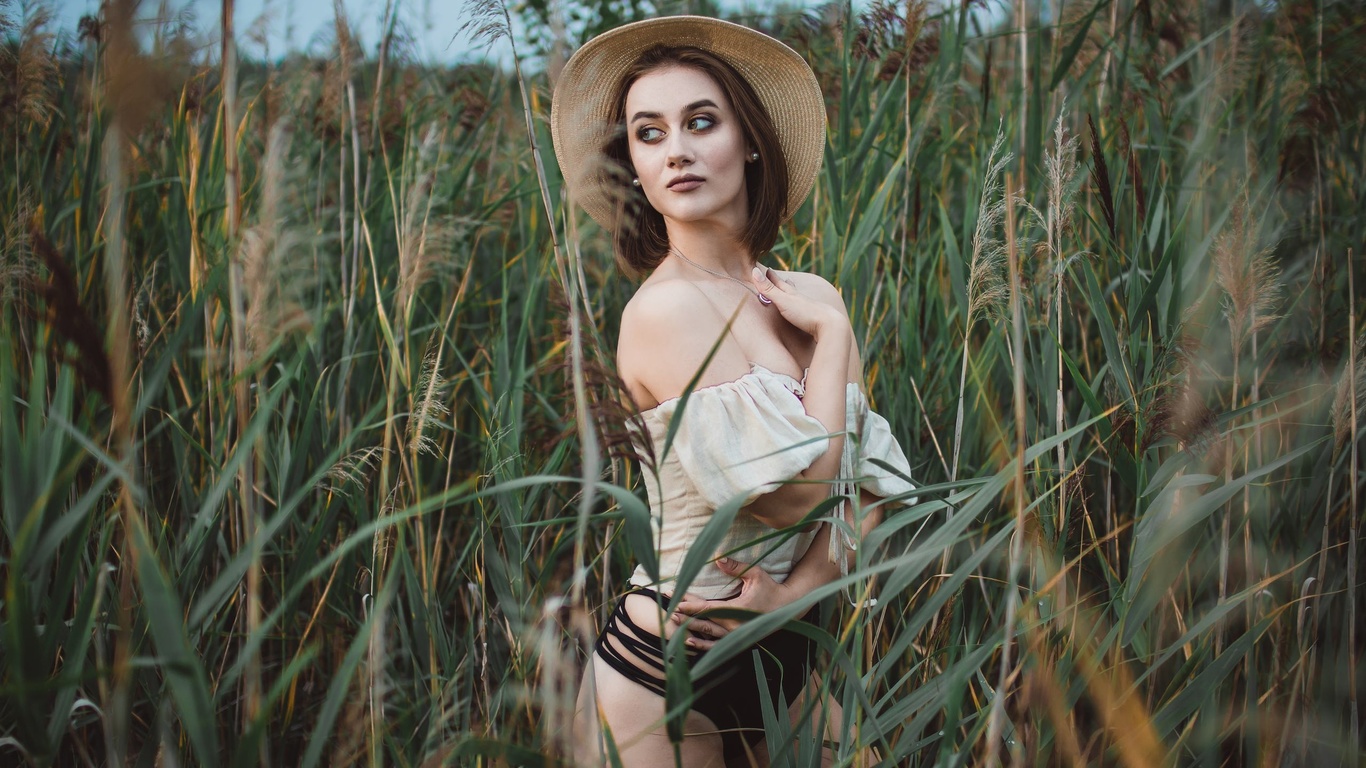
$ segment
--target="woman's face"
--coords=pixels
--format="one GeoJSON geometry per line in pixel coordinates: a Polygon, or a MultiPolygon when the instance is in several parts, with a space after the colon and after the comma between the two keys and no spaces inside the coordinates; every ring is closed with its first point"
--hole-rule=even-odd
{"type": "Polygon", "coordinates": [[[671,66],[645,73],[628,89],[625,106],[626,128],[630,157],[643,192],[653,207],[667,220],[683,223],[711,221],[740,231],[749,219],[744,172],[748,151],[737,117],[721,89],[709,75],[689,67],[671,66]]]}

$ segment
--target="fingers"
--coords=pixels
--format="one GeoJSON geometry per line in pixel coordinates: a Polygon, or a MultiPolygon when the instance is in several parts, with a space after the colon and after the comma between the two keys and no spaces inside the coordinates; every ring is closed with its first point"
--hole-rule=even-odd
{"type": "Polygon", "coordinates": [[[718,568],[728,575],[738,577],[742,579],[747,578],[751,569],[749,564],[738,561],[731,558],[722,557],[714,561],[718,568]]]}
{"type": "Polygon", "coordinates": [[[681,615],[685,619],[703,612],[713,607],[711,601],[689,595],[685,595],[684,599],[680,601],[673,615],[676,617],[681,615]]]}
{"type": "Polygon", "coordinates": [[[693,618],[686,626],[689,632],[695,637],[699,636],[713,640],[719,639],[727,634],[729,630],[717,623],[709,620],[693,618]]]}
{"type": "Polygon", "coordinates": [[[728,633],[726,628],[712,621],[692,617],[683,625],[689,634],[684,644],[689,648],[704,650],[709,649],[715,642],[728,633]]]}
{"type": "Polygon", "coordinates": [[[764,295],[766,298],[770,292],[781,291],[772,281],[768,279],[768,267],[755,265],[753,271],[750,272],[750,279],[754,281],[754,287],[759,289],[759,295],[764,295]]]}
{"type": "Polygon", "coordinates": [[[676,611],[669,617],[672,623],[688,631],[689,635],[685,643],[689,648],[705,649],[710,647],[714,641],[728,633],[729,629],[716,621],[700,618],[697,614],[715,607],[716,602],[698,599],[690,600],[685,599],[678,605],[676,611]]]}

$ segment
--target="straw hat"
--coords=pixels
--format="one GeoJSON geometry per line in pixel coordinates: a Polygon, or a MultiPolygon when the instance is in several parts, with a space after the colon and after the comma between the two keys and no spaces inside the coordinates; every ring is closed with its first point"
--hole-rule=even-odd
{"type": "Polygon", "coordinates": [[[631,23],[599,35],[582,46],[563,67],[552,98],[551,131],[558,162],[574,201],[602,226],[610,228],[613,210],[613,188],[622,186],[610,178],[602,148],[613,127],[607,124],[622,77],[642,53],[657,45],[697,47],[717,55],[735,69],[753,88],[774,126],[787,166],[790,184],[783,218],[790,217],[810,193],[823,158],[826,123],[825,104],[818,82],[806,61],[788,46],[764,34],[739,25],[707,17],[672,16],[631,23]]]}

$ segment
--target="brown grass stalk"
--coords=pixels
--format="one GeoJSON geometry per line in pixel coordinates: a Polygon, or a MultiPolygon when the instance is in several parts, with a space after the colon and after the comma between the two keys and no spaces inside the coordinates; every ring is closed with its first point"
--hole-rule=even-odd
{"type": "MultiPolygon", "coordinates": [[[[125,560],[119,570],[119,626],[110,676],[111,688],[103,689],[106,743],[110,764],[122,764],[128,748],[128,730],[131,720],[133,646],[134,574],[139,553],[135,531],[144,526],[136,501],[132,413],[132,341],[129,320],[128,273],[126,259],[127,171],[125,158],[129,109],[116,108],[106,132],[100,154],[106,183],[104,222],[105,232],[103,271],[108,313],[106,335],[110,376],[109,397],[112,414],[110,425],[110,454],[120,466],[124,480],[118,484],[118,505],[122,526],[125,560]]],[[[109,81],[119,82],[136,62],[137,48],[131,27],[136,4],[130,0],[116,0],[107,7],[109,35],[104,64],[109,81]]]]}
{"type": "MultiPolygon", "coordinates": [[[[1241,367],[1243,347],[1261,331],[1279,317],[1275,312],[1280,299],[1279,272],[1269,249],[1256,250],[1256,230],[1249,220],[1245,196],[1235,204],[1227,226],[1214,243],[1212,253],[1216,282],[1224,294],[1223,311],[1228,323],[1232,356],[1232,374],[1229,409],[1236,409],[1241,401],[1241,367]]],[[[1231,505],[1226,510],[1221,523],[1219,597],[1224,600],[1228,593],[1229,555],[1233,511],[1231,505]]],[[[1241,526],[1243,536],[1245,568],[1251,569],[1251,531],[1247,498],[1244,490],[1241,526]]],[[[1234,463],[1231,458],[1224,463],[1224,481],[1232,482],[1234,463]]],[[[1222,648],[1224,630],[1222,624],[1216,637],[1216,648],[1222,648]]],[[[1255,606],[1248,601],[1247,610],[1250,619],[1255,606]]]]}
{"type": "Polygon", "coordinates": [[[361,199],[360,140],[353,79],[353,65],[354,45],[349,23],[341,0],[334,0],[334,23],[337,51],[336,68],[328,70],[334,74],[330,82],[325,82],[326,92],[334,95],[336,112],[340,127],[338,144],[339,166],[344,171],[339,174],[339,222],[343,311],[343,341],[338,412],[342,415],[341,432],[344,436],[350,429],[349,411],[347,407],[349,383],[356,340],[354,317],[361,259],[363,205],[361,199]],[[349,261],[346,252],[346,204],[349,198],[352,206],[349,261]],[[346,148],[348,138],[350,143],[351,188],[349,196],[346,192],[346,148]]]}
{"type": "MultiPolygon", "coordinates": [[[[1347,564],[1348,600],[1348,670],[1356,670],[1358,652],[1356,615],[1357,565],[1358,509],[1358,399],[1362,394],[1358,387],[1356,372],[1358,363],[1356,346],[1349,346],[1349,386],[1351,390],[1350,400],[1351,450],[1349,469],[1350,500],[1349,537],[1347,564]]],[[[1349,720],[1351,733],[1350,744],[1360,746],[1358,686],[1348,684],[1349,708],[1349,720]]],[[[1354,271],[1353,251],[1349,247],[1347,261],[1349,324],[1349,338],[1356,338],[1354,271]]]]}
{"type": "MultiPolygon", "coordinates": [[[[1013,399],[1016,435],[1015,476],[1012,486],[1015,531],[1011,536],[1006,589],[1006,606],[998,681],[988,724],[986,766],[999,766],[998,753],[1006,715],[1005,702],[1012,666],[1011,661],[1012,639],[1019,601],[1018,584],[1025,533],[1026,484],[1024,463],[1027,445],[1024,376],[1024,319],[1018,246],[1015,234],[1015,214],[1013,205],[1006,205],[1005,210],[1006,247],[1009,278],[1012,344],[1015,350],[1013,362],[1013,399]]],[[[1007,198],[1018,195],[1012,174],[1006,173],[1007,198]]]]}
{"type": "MultiPolygon", "coordinates": [[[[1047,207],[1042,212],[1026,202],[1022,203],[1045,230],[1047,251],[1053,283],[1052,309],[1055,339],[1057,377],[1054,395],[1055,434],[1061,434],[1065,428],[1065,406],[1063,392],[1064,370],[1063,351],[1064,328],[1063,303],[1066,272],[1069,260],[1063,253],[1062,236],[1070,225],[1075,206],[1071,190],[1077,169],[1077,138],[1070,135],[1065,125],[1066,104],[1064,100],[1055,123],[1053,148],[1045,152],[1044,163],[1047,180],[1047,207]]],[[[1055,451],[1055,461],[1059,479],[1056,521],[1059,537],[1067,528],[1067,462],[1066,445],[1060,442],[1055,451]]]]}
{"type": "MultiPolygon", "coordinates": [[[[364,189],[360,206],[364,208],[369,205],[375,158],[375,148],[377,144],[382,144],[383,132],[380,128],[380,121],[384,79],[389,52],[392,44],[397,10],[394,0],[386,0],[385,9],[381,18],[384,33],[378,50],[376,75],[371,108],[370,129],[371,133],[364,182],[364,189]]],[[[385,155],[381,147],[380,155],[385,155]]]]}
{"type": "Polygon", "coordinates": [[[1004,130],[999,130],[988,155],[978,205],[978,218],[974,231],[967,287],[968,299],[968,313],[964,324],[962,357],[960,365],[959,393],[955,421],[953,455],[949,473],[949,482],[956,481],[961,450],[965,403],[966,374],[970,356],[972,328],[979,317],[999,312],[1001,303],[1009,296],[1001,270],[1005,261],[1004,246],[995,231],[1006,215],[1007,195],[1002,194],[1001,174],[1013,157],[1008,153],[1002,153],[1005,141],[1004,130]]]}
{"type": "Polygon", "coordinates": [[[1077,740],[1077,728],[1074,714],[1066,705],[1067,694],[1058,685],[1059,678],[1056,668],[1049,657],[1049,650],[1044,633],[1036,629],[1031,629],[1025,633],[1030,643],[1030,650],[1037,662],[1039,668],[1031,672],[1027,679],[1027,686],[1031,692],[1029,703],[1042,703],[1045,714],[1052,724],[1055,737],[1055,751],[1061,751],[1065,764],[1074,768],[1083,768],[1086,764],[1081,747],[1077,740]]]}
{"type": "MultiPolygon", "coordinates": [[[[1067,263],[1061,242],[1063,233],[1070,223],[1073,207],[1069,189],[1077,169],[1076,152],[1077,139],[1068,135],[1064,121],[1066,107],[1065,100],[1059,112],[1054,134],[1054,151],[1045,155],[1045,167],[1048,175],[1049,207],[1047,214],[1047,240],[1053,264],[1056,361],[1057,383],[1055,393],[1055,434],[1063,434],[1065,427],[1065,408],[1063,392],[1064,370],[1063,352],[1064,328],[1063,300],[1067,263]]],[[[1056,470],[1058,474],[1058,506],[1056,516],[1056,530],[1059,538],[1065,538],[1068,517],[1067,496],[1068,477],[1066,443],[1061,441],[1056,448],[1056,470]]]]}
{"type": "Polygon", "coordinates": [[[1021,161],[1019,172],[1022,189],[1025,185],[1025,159],[1028,155],[1025,143],[1028,139],[1028,109],[1030,88],[1028,62],[1028,31],[1027,16],[1029,5],[1025,0],[1016,0],[1015,17],[1015,27],[1019,70],[1018,75],[1021,86],[1019,103],[1016,105],[1019,115],[1018,139],[1019,143],[1017,154],[1021,161]]]}
{"type": "MultiPolygon", "coordinates": [[[[235,0],[221,0],[222,56],[221,89],[225,163],[226,233],[229,244],[237,244],[241,213],[237,135],[237,57],[234,26],[235,0]]],[[[254,450],[253,446],[242,444],[242,437],[250,420],[251,407],[248,374],[250,363],[249,327],[244,294],[245,266],[240,256],[231,263],[229,270],[229,310],[232,333],[231,347],[236,434],[234,450],[254,450]]],[[[259,515],[259,498],[255,489],[255,458],[241,462],[238,476],[239,490],[238,528],[234,542],[237,551],[254,546],[259,515]]],[[[240,726],[245,733],[257,718],[261,707],[261,667],[259,654],[253,654],[247,663],[241,684],[243,704],[240,726]]],[[[256,636],[261,622],[260,592],[262,575],[259,553],[253,552],[246,576],[246,600],[238,607],[245,612],[244,637],[256,636]]],[[[269,764],[267,746],[264,739],[260,745],[259,759],[263,765],[269,764]]]]}
{"type": "Polygon", "coordinates": [[[1127,160],[1129,173],[1133,186],[1134,199],[1137,213],[1137,219],[1140,224],[1147,222],[1146,199],[1142,176],[1142,171],[1132,145],[1126,121],[1119,120],[1121,134],[1122,150],[1127,160]]]}
{"type": "Polygon", "coordinates": [[[1111,179],[1092,114],[1088,111],[1087,120],[1091,139],[1090,146],[1093,159],[1092,176],[1100,196],[1101,206],[1112,240],[1118,240],[1116,218],[1111,179]]]}

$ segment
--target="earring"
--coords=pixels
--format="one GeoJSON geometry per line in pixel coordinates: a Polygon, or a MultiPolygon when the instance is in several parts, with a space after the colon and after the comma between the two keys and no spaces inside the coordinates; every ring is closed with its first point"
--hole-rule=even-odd
{"type": "Polygon", "coordinates": [[[641,183],[638,177],[632,178],[632,185],[637,188],[641,187],[641,183]]]}
{"type": "Polygon", "coordinates": [[[756,150],[750,153],[748,159],[752,162],[759,160],[759,154],[756,150]]]}

